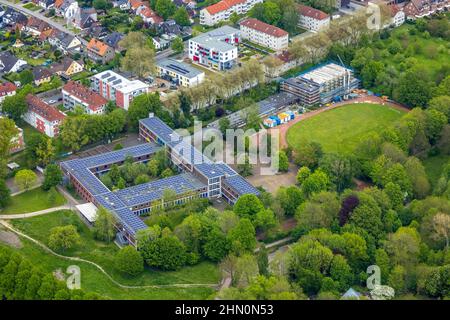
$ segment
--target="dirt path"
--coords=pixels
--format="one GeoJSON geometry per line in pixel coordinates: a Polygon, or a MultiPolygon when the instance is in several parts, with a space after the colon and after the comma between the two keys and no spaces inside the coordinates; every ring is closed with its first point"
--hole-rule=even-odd
{"type": "Polygon", "coordinates": [[[7,221],[0,220],[0,224],[2,225],[19,236],[25,238],[29,240],[43,249],[49,253],[57,257],[67,260],[79,262],[83,262],[91,265],[97,268],[101,272],[113,283],[117,286],[126,289],[136,289],[159,288],[178,288],[201,287],[210,287],[217,288],[218,284],[179,284],[157,285],[135,286],[124,285],[118,282],[99,265],[96,263],[82,258],[76,257],[71,257],[62,255],[55,252],[39,241],[25,234],[11,226],[7,221]]]}
{"type": "Polygon", "coordinates": [[[393,101],[383,101],[380,97],[372,96],[362,96],[357,98],[336,103],[328,107],[324,107],[310,112],[308,112],[296,117],[294,120],[276,127],[270,130],[278,130],[280,138],[280,147],[285,149],[288,145],[287,140],[287,132],[290,127],[301,121],[308,119],[326,111],[338,108],[344,106],[357,103],[367,103],[385,105],[394,108],[398,110],[409,112],[411,110],[406,107],[400,104],[393,101]]]}

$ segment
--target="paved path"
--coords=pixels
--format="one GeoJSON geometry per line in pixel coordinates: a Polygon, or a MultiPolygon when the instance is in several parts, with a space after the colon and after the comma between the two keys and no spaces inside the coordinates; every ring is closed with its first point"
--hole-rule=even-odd
{"type": "MultiPolygon", "coordinates": [[[[63,25],[51,19],[46,17],[38,12],[33,11],[25,8],[20,5],[20,3],[16,4],[10,2],[6,0],[0,0],[0,4],[2,4],[11,7],[28,15],[33,16],[40,19],[41,20],[46,22],[53,27],[57,29],[73,36],[77,36],[74,32],[68,29],[63,25]]],[[[86,40],[79,37],[79,38],[83,45],[87,45],[87,41],[86,40]]]]}
{"type": "Polygon", "coordinates": [[[126,289],[137,289],[160,288],[178,288],[201,287],[208,287],[217,288],[218,284],[180,284],[156,285],[134,286],[124,285],[120,283],[113,279],[111,275],[106,272],[102,267],[94,262],[84,259],[77,257],[71,257],[62,255],[55,252],[39,241],[27,235],[16,229],[7,222],[3,220],[0,220],[0,224],[11,231],[20,236],[29,240],[43,249],[49,253],[60,258],[67,260],[86,263],[94,266],[101,272],[112,282],[119,287],[126,289]]]}
{"type": "Polygon", "coordinates": [[[393,101],[385,101],[378,97],[374,96],[363,96],[357,98],[335,103],[328,107],[325,107],[302,114],[298,116],[293,120],[287,123],[281,125],[274,128],[274,131],[278,130],[280,137],[280,148],[286,148],[288,145],[286,136],[289,128],[299,122],[315,116],[323,112],[347,105],[358,103],[366,103],[379,104],[386,105],[393,108],[404,111],[408,112],[411,110],[400,104],[393,101]]]}
{"type": "Polygon", "coordinates": [[[43,215],[54,212],[62,210],[71,210],[75,209],[75,207],[71,205],[63,205],[61,206],[55,207],[33,212],[18,214],[10,214],[0,215],[0,219],[4,219],[8,220],[15,219],[21,219],[33,217],[43,215]]]}

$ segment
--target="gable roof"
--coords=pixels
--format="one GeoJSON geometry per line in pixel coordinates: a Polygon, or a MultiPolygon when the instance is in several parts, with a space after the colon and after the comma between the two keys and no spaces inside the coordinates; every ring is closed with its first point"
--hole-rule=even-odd
{"type": "Polygon", "coordinates": [[[52,107],[36,96],[32,95],[33,94],[28,94],[26,97],[26,101],[28,106],[28,110],[37,114],[49,121],[53,122],[54,121],[62,120],[65,118],[65,114],[64,114],[56,108],[52,107]]]}
{"type": "Polygon", "coordinates": [[[19,59],[14,56],[13,54],[8,51],[3,51],[5,52],[0,52],[0,64],[3,65],[3,69],[0,65],[0,70],[3,71],[8,72],[12,69],[19,59]]]}
{"type": "Polygon", "coordinates": [[[219,13],[219,12],[227,10],[232,7],[239,4],[245,3],[245,0],[223,0],[215,4],[209,6],[204,9],[206,10],[212,15],[219,13]]]}
{"type": "Polygon", "coordinates": [[[10,82],[0,83],[0,96],[4,95],[8,93],[13,92],[17,90],[17,87],[12,83],[10,82]]]}
{"type": "Polygon", "coordinates": [[[121,33],[117,32],[113,32],[109,34],[102,40],[111,47],[116,48],[118,47],[118,44],[120,41],[125,36],[121,33]]]}
{"type": "Polygon", "coordinates": [[[52,76],[52,74],[49,70],[49,69],[41,67],[42,66],[37,66],[32,69],[32,73],[34,78],[34,80],[38,80],[47,78],[52,76]]]}
{"type": "Polygon", "coordinates": [[[96,110],[107,104],[107,100],[99,94],[80,84],[74,81],[69,81],[62,89],[67,92],[71,95],[76,97],[88,105],[91,110],[96,110]]]}
{"type": "Polygon", "coordinates": [[[88,44],[87,47],[87,49],[93,51],[100,56],[105,56],[108,51],[108,50],[110,47],[108,45],[101,41],[94,38],[92,38],[88,44]]]}
{"type": "Polygon", "coordinates": [[[319,20],[323,20],[329,18],[329,15],[322,11],[311,7],[299,4],[298,3],[297,8],[298,10],[301,15],[309,17],[315,19],[319,20]]]}
{"type": "Polygon", "coordinates": [[[250,18],[241,22],[240,25],[246,26],[247,27],[264,33],[275,37],[283,37],[289,34],[288,33],[282,29],[268,24],[258,20],[254,18],[250,18]]]}

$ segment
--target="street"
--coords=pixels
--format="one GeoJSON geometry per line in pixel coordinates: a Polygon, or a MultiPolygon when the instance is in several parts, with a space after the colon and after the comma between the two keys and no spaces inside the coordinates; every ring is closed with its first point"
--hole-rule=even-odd
{"type": "MultiPolygon", "coordinates": [[[[11,7],[19,11],[28,15],[33,16],[44,21],[53,27],[57,29],[73,36],[76,36],[76,34],[68,29],[64,26],[59,23],[52,20],[37,12],[32,11],[23,7],[19,4],[12,3],[6,0],[0,0],[0,4],[2,4],[6,6],[11,7]]],[[[87,45],[87,41],[84,39],[80,37],[78,37],[82,43],[83,45],[87,45]]]]}

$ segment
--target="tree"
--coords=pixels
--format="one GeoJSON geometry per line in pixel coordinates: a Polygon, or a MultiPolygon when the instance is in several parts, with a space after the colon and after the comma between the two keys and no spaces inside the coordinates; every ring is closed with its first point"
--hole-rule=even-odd
{"type": "Polygon", "coordinates": [[[230,230],[229,235],[228,233],[228,238],[231,243],[232,250],[236,253],[239,253],[247,251],[251,251],[255,248],[256,244],[255,231],[254,227],[249,219],[243,217],[234,228],[230,230]]]}
{"type": "Polygon", "coordinates": [[[229,240],[226,236],[224,232],[223,232],[218,228],[214,228],[209,232],[203,247],[203,251],[206,257],[215,262],[221,261],[225,256],[229,253],[231,245],[229,240]]]}
{"type": "Polygon", "coordinates": [[[330,277],[338,283],[338,287],[340,291],[346,290],[351,285],[353,276],[352,271],[345,258],[341,255],[335,255],[331,261],[330,270],[330,277]]]}
{"type": "Polygon", "coordinates": [[[444,240],[445,238],[445,245],[446,251],[449,247],[450,227],[450,215],[448,214],[442,213],[438,213],[434,215],[432,219],[433,231],[432,237],[438,241],[443,238],[444,240]]]}
{"type": "Polygon", "coordinates": [[[325,191],[328,187],[330,183],[329,179],[326,173],[325,173],[319,169],[318,169],[312,173],[309,177],[305,179],[301,186],[301,188],[303,192],[306,196],[309,196],[315,193],[317,193],[321,191],[325,191]]]}
{"type": "Polygon", "coordinates": [[[276,198],[283,210],[285,215],[289,216],[293,216],[297,208],[304,200],[304,196],[302,192],[297,186],[291,186],[286,188],[281,186],[277,192],[276,198]]]}
{"type": "Polygon", "coordinates": [[[4,177],[6,173],[7,160],[9,156],[11,150],[14,146],[14,137],[20,132],[15,125],[14,121],[10,119],[5,117],[0,117],[0,133],[1,131],[0,140],[0,178],[4,177]]]}
{"type": "Polygon", "coordinates": [[[14,180],[17,186],[22,190],[28,190],[37,183],[37,176],[32,170],[26,169],[22,169],[15,174],[14,180]]]}
{"type": "Polygon", "coordinates": [[[311,200],[305,202],[298,207],[295,216],[299,225],[307,230],[311,230],[317,228],[330,228],[337,220],[340,204],[335,193],[327,192],[322,192],[312,196],[311,200]]]}
{"type": "Polygon", "coordinates": [[[235,12],[234,12],[230,15],[229,19],[232,24],[235,25],[237,24],[240,18],[238,14],[235,12]]]}
{"type": "Polygon", "coordinates": [[[158,113],[162,106],[160,99],[158,94],[153,94],[149,93],[151,94],[146,94],[140,95],[134,98],[129,107],[128,112],[128,121],[131,128],[136,129],[138,128],[138,120],[148,117],[150,112],[158,113]]]}
{"type": "Polygon", "coordinates": [[[427,72],[422,70],[423,71],[415,70],[411,70],[406,72],[400,77],[398,85],[394,93],[394,99],[411,107],[425,107],[430,99],[431,97],[432,85],[427,79],[427,72]]]}
{"type": "Polygon", "coordinates": [[[225,136],[227,128],[228,129],[229,129],[231,124],[229,118],[227,117],[222,117],[219,121],[219,128],[223,135],[225,136]]]}
{"type": "Polygon", "coordinates": [[[61,143],[72,151],[78,151],[82,146],[86,145],[89,141],[89,136],[86,132],[86,126],[85,116],[66,117],[63,121],[60,132],[61,143]]]}
{"type": "Polygon", "coordinates": [[[122,69],[133,73],[139,77],[144,77],[154,73],[155,69],[155,65],[154,58],[155,55],[154,50],[148,47],[132,47],[126,51],[126,55],[122,58],[121,63],[122,69]]]}
{"type": "Polygon", "coordinates": [[[269,230],[277,225],[277,220],[275,215],[273,211],[269,209],[263,209],[257,213],[255,219],[254,218],[254,223],[255,227],[259,228],[262,230],[269,230]]]}
{"type": "Polygon", "coordinates": [[[60,226],[52,228],[48,240],[48,244],[50,248],[56,251],[64,251],[72,248],[80,243],[80,237],[77,231],[75,226],[71,225],[64,226],[60,226]]]}
{"type": "Polygon", "coordinates": [[[394,233],[389,235],[387,240],[385,244],[385,249],[391,258],[391,261],[395,264],[401,265],[406,267],[411,266],[417,263],[419,257],[421,240],[419,235],[416,229],[409,227],[401,227],[394,233]]]}
{"type": "Polygon", "coordinates": [[[54,164],[50,164],[45,168],[44,173],[44,180],[42,188],[45,190],[49,190],[50,188],[55,187],[62,182],[63,175],[58,165],[54,164]]]}
{"type": "Polygon", "coordinates": [[[297,151],[295,159],[295,163],[299,166],[305,166],[311,169],[315,169],[317,166],[321,157],[322,157],[323,153],[320,143],[314,142],[303,141],[299,143],[299,147],[297,151]]]}
{"type": "Polygon", "coordinates": [[[153,240],[145,240],[143,244],[140,244],[140,249],[147,265],[165,270],[175,270],[185,264],[186,260],[186,249],[183,243],[175,236],[169,234],[167,235],[163,235],[153,240]]]}
{"type": "Polygon", "coordinates": [[[269,265],[268,252],[265,246],[263,245],[260,249],[257,254],[257,261],[258,265],[259,273],[264,276],[268,276],[269,274],[269,265]]]}
{"type": "Polygon", "coordinates": [[[176,9],[176,5],[170,0],[157,0],[156,3],[155,9],[158,14],[159,15],[165,20],[166,20],[175,13],[176,9]]]}
{"type": "Polygon", "coordinates": [[[252,222],[255,218],[257,213],[265,209],[260,199],[256,195],[252,194],[244,194],[237,200],[233,207],[233,211],[242,218],[249,218],[252,222]]]}
{"type": "Polygon", "coordinates": [[[104,10],[106,9],[108,4],[106,0],[93,0],[92,3],[93,7],[97,10],[104,10]]]}
{"type": "Polygon", "coordinates": [[[283,151],[279,151],[278,154],[279,163],[278,161],[279,169],[279,171],[283,172],[287,172],[289,168],[289,160],[285,152],[283,151]]]}
{"type": "Polygon", "coordinates": [[[350,195],[348,196],[343,199],[342,204],[340,211],[339,212],[339,224],[341,227],[345,225],[349,219],[353,211],[359,204],[359,198],[354,195],[350,195]]]}
{"type": "Polygon", "coordinates": [[[300,185],[310,176],[311,172],[311,171],[308,167],[304,166],[298,170],[296,177],[297,183],[300,185]]]}
{"type": "Polygon", "coordinates": [[[406,287],[405,280],[406,272],[404,267],[400,265],[396,265],[392,270],[389,276],[388,281],[388,285],[395,289],[396,294],[400,295],[405,292],[406,287]]]}
{"type": "Polygon", "coordinates": [[[178,24],[181,26],[188,26],[191,24],[188,12],[184,6],[180,6],[176,11],[173,17],[173,18],[176,22],[178,24]]]}
{"type": "Polygon", "coordinates": [[[32,71],[28,69],[24,70],[19,73],[19,80],[22,86],[27,85],[25,84],[30,84],[34,81],[34,77],[32,71]]]}
{"type": "Polygon", "coordinates": [[[355,174],[355,170],[354,165],[351,160],[347,157],[341,155],[335,154],[326,154],[320,161],[319,165],[320,169],[324,171],[329,177],[331,182],[335,185],[338,192],[342,192],[347,187],[351,186],[353,175],[355,174]]]}
{"type": "Polygon", "coordinates": [[[0,209],[6,207],[10,202],[10,191],[8,187],[3,179],[0,179],[0,209]]]}
{"type": "Polygon", "coordinates": [[[40,143],[39,143],[34,152],[35,152],[37,159],[39,164],[46,166],[51,162],[55,155],[55,147],[54,147],[51,139],[50,138],[46,138],[40,143]]]}
{"type": "Polygon", "coordinates": [[[27,112],[28,108],[24,95],[21,93],[15,95],[6,97],[2,104],[2,111],[5,113],[16,122],[20,120],[23,115],[27,112]]]}
{"type": "Polygon", "coordinates": [[[94,237],[100,240],[108,242],[112,241],[114,237],[116,232],[115,228],[116,220],[112,213],[103,207],[100,207],[96,213],[94,225],[93,230],[94,237]]]}
{"type": "Polygon", "coordinates": [[[143,258],[139,252],[135,248],[131,246],[125,246],[119,250],[115,257],[115,266],[119,271],[128,275],[135,276],[143,272],[144,268],[144,263],[143,258]]]}
{"type": "Polygon", "coordinates": [[[184,45],[183,41],[180,37],[176,37],[172,42],[171,46],[172,50],[174,50],[175,53],[182,53],[184,50],[184,45]]]}

